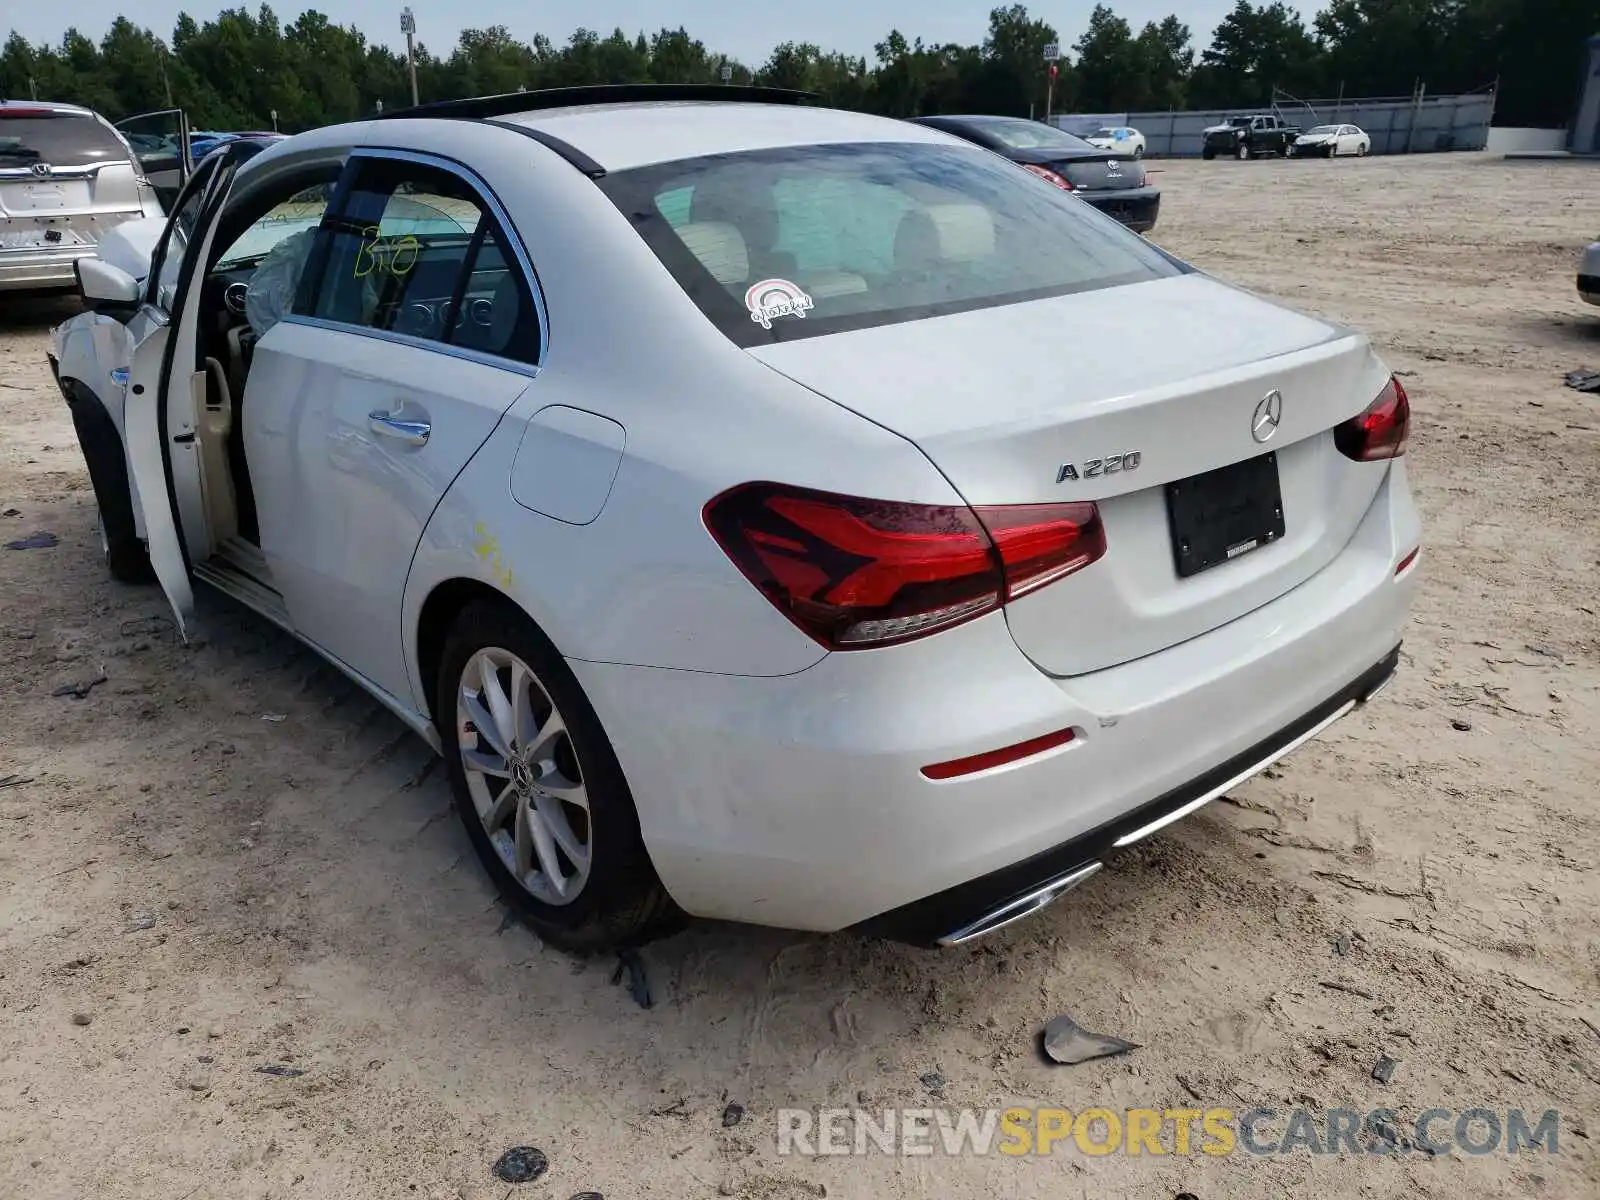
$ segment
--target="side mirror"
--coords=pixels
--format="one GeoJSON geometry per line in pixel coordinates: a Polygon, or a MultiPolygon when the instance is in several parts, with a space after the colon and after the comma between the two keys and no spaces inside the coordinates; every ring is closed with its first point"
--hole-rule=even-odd
{"type": "Polygon", "coordinates": [[[80,293],[92,309],[109,314],[132,312],[139,304],[141,292],[138,280],[120,268],[97,258],[89,257],[76,260],[75,270],[80,293]]]}

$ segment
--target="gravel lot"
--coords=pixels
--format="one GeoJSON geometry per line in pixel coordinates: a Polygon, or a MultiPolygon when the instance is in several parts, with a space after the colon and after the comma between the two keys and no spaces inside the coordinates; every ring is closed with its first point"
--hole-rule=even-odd
{"type": "Polygon", "coordinates": [[[1600,1189],[1600,827],[1595,786],[1600,780],[1600,398],[1563,389],[1563,371],[1600,364],[1600,310],[1585,311],[1572,290],[1577,248],[1596,237],[1596,169],[1459,156],[1402,160],[1161,164],[1166,206],[1155,239],[1210,271],[1369,332],[1408,386],[1418,415],[1409,462],[1428,526],[1423,585],[1398,682],[1377,705],[1124,859],[1047,915],[973,950],[939,955],[859,941],[702,924],[644,952],[657,1003],[647,1012],[611,981],[613,962],[573,962],[503,921],[425,747],[333,671],[259,620],[204,592],[199,639],[177,644],[156,591],[112,585],[100,565],[92,498],[67,412],[47,376],[45,331],[74,305],[6,301],[0,311],[0,535],[55,532],[54,549],[0,550],[0,773],[25,780],[0,787],[0,1197],[103,1197],[506,1197],[489,1167],[508,1145],[540,1146],[551,1170],[516,1195],[693,1198],[982,1197],[1589,1196],[1600,1189]],[[1102,1157],[793,1159],[774,1152],[779,1107],[929,1104],[926,1073],[942,1074],[947,1105],[1397,1108],[1404,1127],[1427,1107],[1562,1110],[1558,1155],[1102,1157]],[[1048,1069],[1032,1045],[1042,1023],[1060,1012],[1141,1045],[1120,1059],[1048,1069]],[[1387,1085],[1371,1076],[1384,1054],[1401,1064],[1387,1085]],[[83,699],[54,693],[105,676],[83,699]],[[747,1115],[724,1129],[730,1099],[747,1115]]]}

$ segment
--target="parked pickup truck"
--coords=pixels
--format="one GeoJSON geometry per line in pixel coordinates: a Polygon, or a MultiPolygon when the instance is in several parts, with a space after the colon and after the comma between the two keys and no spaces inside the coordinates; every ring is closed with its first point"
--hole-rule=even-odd
{"type": "Polygon", "coordinates": [[[1250,116],[1232,118],[1228,123],[1207,127],[1203,132],[1202,157],[1208,161],[1222,155],[1244,160],[1268,154],[1285,155],[1301,132],[1300,126],[1287,124],[1275,115],[1258,114],[1250,116]]]}

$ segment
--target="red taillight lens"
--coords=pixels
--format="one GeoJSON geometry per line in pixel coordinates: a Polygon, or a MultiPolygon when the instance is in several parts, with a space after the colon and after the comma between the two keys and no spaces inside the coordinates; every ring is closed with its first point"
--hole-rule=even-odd
{"type": "Polygon", "coordinates": [[[1404,453],[1409,431],[1410,410],[1407,394],[1397,378],[1392,378],[1374,402],[1365,412],[1336,426],[1334,432],[1336,447],[1347,457],[1357,461],[1374,461],[1391,459],[1404,453]]]}
{"type": "Polygon", "coordinates": [[[1074,191],[1073,185],[1057,172],[1036,164],[1023,164],[1024,169],[1050,182],[1063,190],[1074,191]]]}
{"type": "Polygon", "coordinates": [[[1088,565],[1105,553],[1105,537],[1093,503],[978,507],[926,505],[858,498],[768,483],[738,486],[712,500],[703,511],[707,528],[741,571],[794,623],[829,649],[855,649],[906,641],[966,621],[1088,565]]]}

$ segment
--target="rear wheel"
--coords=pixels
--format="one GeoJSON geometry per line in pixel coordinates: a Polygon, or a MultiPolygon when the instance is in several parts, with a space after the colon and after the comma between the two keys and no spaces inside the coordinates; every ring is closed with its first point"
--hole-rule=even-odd
{"type": "Polygon", "coordinates": [[[1250,144],[1245,141],[1241,141],[1238,145],[1236,151],[1236,156],[1239,161],[1244,161],[1249,160],[1252,156],[1252,152],[1250,144]]]}
{"type": "Polygon", "coordinates": [[[1202,158],[1206,161],[1212,161],[1216,156],[1215,151],[1209,147],[1205,147],[1202,151],[1202,158]]]}
{"type": "Polygon", "coordinates": [[[508,604],[476,603],[462,612],[451,629],[442,657],[436,703],[436,721],[457,807],[474,847],[506,904],[549,942],[578,952],[639,943],[668,930],[681,915],[660,884],[644,847],[632,798],[612,747],[565,661],[532,622],[508,604]]]}
{"type": "Polygon", "coordinates": [[[1145,151],[1143,145],[1135,146],[1133,157],[1137,160],[1142,159],[1144,156],[1145,151]]]}
{"type": "Polygon", "coordinates": [[[98,525],[103,557],[111,577],[119,582],[141,584],[155,579],[146,546],[137,534],[124,448],[115,426],[97,398],[75,383],[69,383],[69,405],[96,501],[98,525]]]}
{"type": "Polygon", "coordinates": [[[1365,157],[1368,153],[1368,146],[1364,143],[1358,143],[1356,153],[1358,157],[1365,157]]]}

